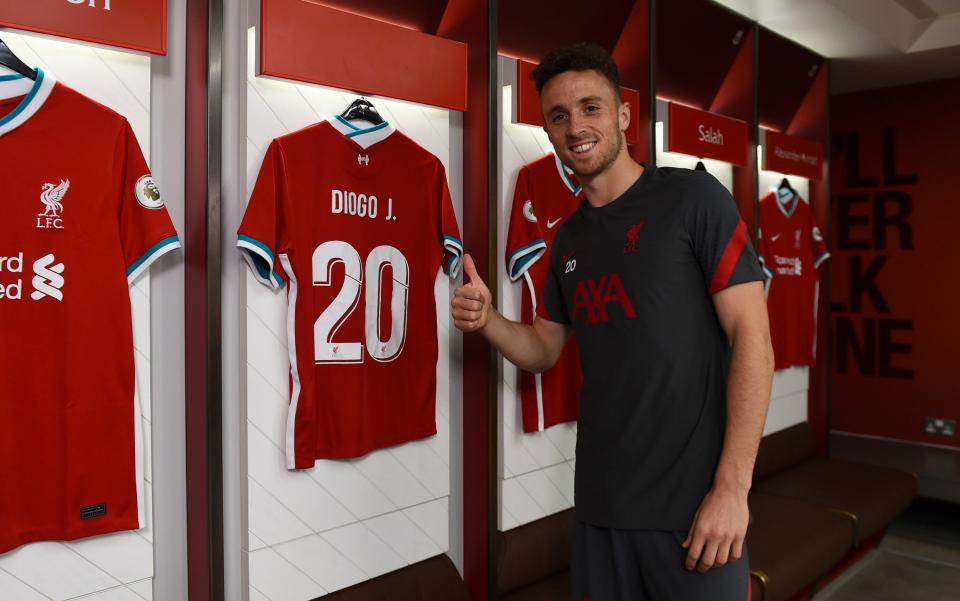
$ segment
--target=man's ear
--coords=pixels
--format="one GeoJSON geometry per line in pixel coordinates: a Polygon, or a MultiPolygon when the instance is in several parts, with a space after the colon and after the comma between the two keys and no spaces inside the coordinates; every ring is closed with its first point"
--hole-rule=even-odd
{"type": "Polygon", "coordinates": [[[629,128],[631,115],[630,114],[630,105],[628,101],[622,101],[618,108],[618,113],[620,128],[624,133],[629,128]]]}

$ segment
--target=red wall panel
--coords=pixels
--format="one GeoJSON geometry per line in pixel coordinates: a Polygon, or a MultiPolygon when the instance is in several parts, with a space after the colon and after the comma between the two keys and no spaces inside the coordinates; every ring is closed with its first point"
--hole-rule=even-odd
{"type": "Polygon", "coordinates": [[[955,347],[960,335],[960,324],[955,307],[960,285],[956,277],[960,251],[956,243],[956,223],[960,222],[960,203],[956,202],[956,153],[960,124],[955,111],[960,102],[960,79],[836,96],[832,104],[834,241],[832,319],[834,341],[832,426],[834,430],[960,447],[960,439],[926,435],[923,430],[924,416],[960,419],[955,347]]]}
{"type": "Polygon", "coordinates": [[[467,110],[467,47],[464,43],[420,32],[372,18],[301,0],[263,0],[261,7],[260,40],[260,74],[341,88],[362,93],[374,94],[461,111],[467,110]]]}
{"type": "MultiPolygon", "coordinates": [[[[495,296],[497,252],[490,232],[496,229],[496,179],[491,177],[496,165],[491,159],[490,141],[494,138],[492,112],[496,108],[491,97],[493,90],[491,81],[495,81],[496,49],[491,47],[489,21],[491,7],[486,0],[450,0],[438,30],[439,35],[469,44],[467,90],[470,108],[463,116],[463,200],[462,231],[465,251],[471,254],[479,273],[483,274],[495,296]]],[[[472,601],[486,601],[490,595],[490,581],[494,568],[490,560],[492,538],[495,530],[496,498],[496,454],[495,431],[496,413],[495,356],[489,343],[479,334],[463,336],[463,543],[464,579],[472,601]]]]}
{"type": "Polygon", "coordinates": [[[654,109],[654,102],[651,90],[650,71],[650,7],[649,0],[636,0],[625,23],[613,51],[612,55],[618,66],[621,84],[637,90],[638,100],[637,136],[640,141],[629,148],[631,156],[638,161],[650,161],[653,155],[654,143],[652,120],[654,109]]]}
{"type": "Polygon", "coordinates": [[[755,239],[756,233],[756,204],[758,200],[756,147],[757,143],[757,117],[755,113],[754,86],[755,67],[754,63],[756,42],[753,29],[743,39],[736,57],[721,85],[710,107],[710,112],[731,116],[744,120],[747,124],[747,140],[742,161],[733,167],[733,193],[739,212],[746,223],[751,236],[755,239]]]}
{"type": "Polygon", "coordinates": [[[158,54],[166,54],[166,0],[90,0],[80,3],[61,0],[12,0],[4,2],[0,16],[0,25],[26,30],[158,54]]]}

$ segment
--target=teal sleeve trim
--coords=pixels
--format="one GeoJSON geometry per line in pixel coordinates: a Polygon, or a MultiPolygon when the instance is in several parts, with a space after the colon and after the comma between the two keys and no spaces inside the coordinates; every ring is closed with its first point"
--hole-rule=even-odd
{"type": "Polygon", "coordinates": [[[269,258],[270,263],[272,265],[275,259],[272,251],[267,245],[260,241],[256,239],[249,236],[242,234],[238,234],[238,240],[244,241],[254,245],[261,249],[269,258]]]}
{"type": "Polygon", "coordinates": [[[159,252],[166,249],[172,245],[179,246],[179,238],[175,235],[161,240],[152,246],[139,258],[129,265],[126,269],[126,274],[128,277],[146,263],[148,263],[159,252]]]}

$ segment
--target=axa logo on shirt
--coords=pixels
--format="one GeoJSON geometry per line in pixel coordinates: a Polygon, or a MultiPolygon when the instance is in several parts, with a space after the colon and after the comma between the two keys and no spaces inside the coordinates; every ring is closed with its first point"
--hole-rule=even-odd
{"type": "Polygon", "coordinates": [[[591,325],[609,321],[608,306],[612,303],[619,303],[622,311],[626,318],[636,318],[636,312],[625,290],[621,279],[618,273],[615,272],[609,275],[604,275],[597,281],[591,278],[579,281],[575,287],[572,315],[574,322],[578,319],[580,310],[585,311],[587,323],[591,325]]]}
{"type": "MultiPolygon", "coordinates": [[[[63,262],[58,262],[51,252],[33,261],[32,266],[34,275],[31,281],[34,290],[30,294],[30,298],[36,302],[47,297],[59,301],[63,301],[64,294],[62,289],[65,283],[63,275],[65,268],[63,262]]],[[[7,274],[23,274],[24,252],[11,256],[0,256],[0,300],[22,300],[23,280],[20,276],[11,281],[7,278],[7,274]]]]}

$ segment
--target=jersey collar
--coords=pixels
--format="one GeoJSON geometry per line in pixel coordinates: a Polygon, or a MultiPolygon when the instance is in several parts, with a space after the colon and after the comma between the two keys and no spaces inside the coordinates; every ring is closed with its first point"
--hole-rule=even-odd
{"type": "Polygon", "coordinates": [[[575,185],[575,181],[573,178],[573,171],[564,165],[556,154],[554,154],[555,163],[559,174],[566,187],[576,196],[580,194],[582,190],[582,186],[578,185],[575,185]]]}
{"type": "Polygon", "coordinates": [[[378,125],[366,128],[361,128],[337,115],[328,120],[331,125],[338,131],[364,149],[366,149],[390,136],[396,129],[386,121],[378,125]]]}
{"type": "Polygon", "coordinates": [[[52,75],[37,67],[37,78],[33,81],[19,74],[11,75],[0,75],[0,99],[5,99],[23,96],[21,102],[10,112],[0,117],[0,136],[12,131],[24,123],[38,111],[47,99],[55,85],[56,81],[52,75]]]}
{"type": "Polygon", "coordinates": [[[779,193],[780,189],[775,189],[774,192],[775,198],[775,202],[779,210],[783,213],[785,217],[790,218],[795,211],[800,200],[799,194],[791,194],[791,199],[786,202],[781,201],[779,193]]]}

